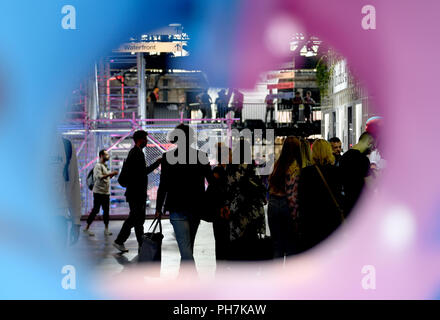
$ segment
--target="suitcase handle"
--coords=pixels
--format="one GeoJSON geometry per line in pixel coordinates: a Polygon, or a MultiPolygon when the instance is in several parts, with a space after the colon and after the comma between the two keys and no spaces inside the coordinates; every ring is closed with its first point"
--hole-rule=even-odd
{"type": "Polygon", "coordinates": [[[159,225],[159,230],[161,235],[162,234],[162,230],[161,219],[159,218],[155,218],[151,224],[148,230],[149,232],[154,223],[155,225],[153,229],[152,233],[155,233],[155,231],[158,225],[159,225]],[[155,223],[156,221],[156,225],[155,223]]]}

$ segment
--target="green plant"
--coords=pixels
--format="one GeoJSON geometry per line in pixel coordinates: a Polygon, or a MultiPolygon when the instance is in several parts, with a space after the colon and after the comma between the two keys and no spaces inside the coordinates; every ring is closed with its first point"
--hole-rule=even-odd
{"type": "Polygon", "coordinates": [[[321,99],[322,99],[328,95],[328,88],[330,79],[333,69],[333,68],[328,66],[328,64],[326,60],[327,56],[322,56],[319,60],[316,67],[316,76],[318,88],[320,89],[321,99]]]}

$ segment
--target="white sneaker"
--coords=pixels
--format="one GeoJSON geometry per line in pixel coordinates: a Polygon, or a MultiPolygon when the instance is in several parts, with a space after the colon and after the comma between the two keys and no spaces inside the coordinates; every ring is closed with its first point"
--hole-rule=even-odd
{"type": "Polygon", "coordinates": [[[91,236],[95,236],[95,234],[89,230],[87,229],[83,229],[83,232],[88,235],[91,236]]]}
{"type": "Polygon", "coordinates": [[[105,228],[104,235],[107,236],[111,236],[112,234],[112,232],[106,229],[105,228]]]}
{"type": "Polygon", "coordinates": [[[117,249],[122,253],[128,252],[130,250],[126,249],[124,245],[117,244],[116,242],[113,242],[113,246],[117,249]]]}

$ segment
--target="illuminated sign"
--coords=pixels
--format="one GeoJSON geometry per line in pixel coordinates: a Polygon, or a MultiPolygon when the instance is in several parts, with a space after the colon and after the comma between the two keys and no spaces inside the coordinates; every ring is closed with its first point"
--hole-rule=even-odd
{"type": "Polygon", "coordinates": [[[186,45],[186,42],[132,42],[130,43],[126,43],[121,45],[118,49],[114,50],[116,52],[153,52],[162,53],[160,52],[169,53],[183,52],[183,46],[186,45]]]}

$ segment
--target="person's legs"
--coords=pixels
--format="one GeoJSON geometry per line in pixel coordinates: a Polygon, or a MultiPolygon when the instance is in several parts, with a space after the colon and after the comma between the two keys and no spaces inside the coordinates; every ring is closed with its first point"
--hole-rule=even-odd
{"type": "Polygon", "coordinates": [[[227,260],[228,256],[228,251],[230,239],[229,238],[229,221],[223,219],[217,218],[213,223],[213,228],[215,240],[215,248],[216,260],[227,260]]]}
{"type": "Polygon", "coordinates": [[[305,120],[307,123],[310,122],[310,106],[306,105],[308,106],[305,106],[304,111],[304,116],[305,120]]]}
{"type": "Polygon", "coordinates": [[[284,198],[279,200],[279,205],[278,209],[280,226],[280,250],[282,254],[282,258],[283,257],[288,254],[289,244],[289,239],[291,236],[289,226],[291,222],[292,219],[290,215],[290,210],[289,210],[287,198],[284,198]]]}
{"type": "Polygon", "coordinates": [[[102,195],[102,201],[101,203],[103,211],[103,218],[104,224],[107,230],[109,223],[109,219],[110,201],[110,195],[102,195]]]}
{"type": "Polygon", "coordinates": [[[129,216],[124,222],[122,227],[115,241],[115,243],[120,244],[118,245],[123,245],[130,235],[131,231],[131,228],[135,225],[136,213],[136,202],[134,201],[129,201],[129,205],[130,209],[129,216]]]}
{"type": "Polygon", "coordinates": [[[192,247],[191,238],[191,231],[190,222],[187,215],[183,213],[177,212],[170,212],[170,221],[173,227],[176,237],[176,241],[177,241],[182,261],[190,261],[194,262],[192,247]]]}
{"type": "Polygon", "coordinates": [[[240,111],[235,111],[234,114],[234,118],[239,118],[239,123],[243,122],[242,121],[242,112],[240,111]]]}
{"type": "Polygon", "coordinates": [[[150,119],[154,119],[154,106],[155,104],[151,102],[147,104],[147,118],[150,119]]]}
{"type": "Polygon", "coordinates": [[[279,258],[284,257],[283,247],[282,240],[282,222],[280,217],[280,213],[279,202],[278,197],[271,196],[269,200],[268,209],[268,220],[270,232],[273,244],[273,254],[274,258],[279,258]]]}
{"type": "Polygon", "coordinates": [[[294,106],[292,112],[292,120],[295,125],[298,121],[299,113],[299,108],[298,106],[294,106]]]}
{"type": "MultiPolygon", "coordinates": [[[[199,110],[202,112],[202,119],[205,119],[206,115],[206,111],[203,107],[199,110]]],[[[204,121],[201,122],[204,123],[204,121]]]]}
{"type": "Polygon", "coordinates": [[[200,219],[198,218],[194,218],[192,215],[189,220],[190,233],[191,247],[192,255],[194,251],[194,245],[197,232],[198,228],[200,224],[200,219]]]}
{"type": "Polygon", "coordinates": [[[102,200],[101,195],[97,193],[93,193],[93,208],[89,214],[88,218],[87,219],[87,223],[86,230],[88,230],[90,226],[93,222],[102,204],[102,200]]]}
{"type": "MultiPolygon", "coordinates": [[[[211,105],[206,105],[206,118],[208,119],[212,119],[212,112],[211,105]]],[[[209,120],[208,122],[210,122],[209,120]]]]}
{"type": "Polygon", "coordinates": [[[139,247],[141,247],[143,238],[144,230],[144,225],[146,217],[146,201],[144,200],[142,201],[136,202],[135,207],[135,213],[134,226],[135,232],[139,247]]]}

